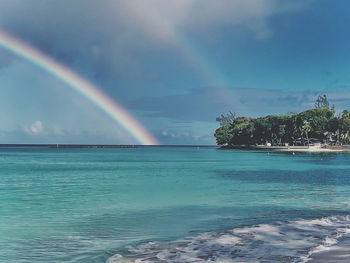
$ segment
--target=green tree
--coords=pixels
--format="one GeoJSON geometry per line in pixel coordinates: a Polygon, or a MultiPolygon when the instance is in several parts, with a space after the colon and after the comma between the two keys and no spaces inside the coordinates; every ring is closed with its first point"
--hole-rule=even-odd
{"type": "Polygon", "coordinates": [[[322,109],[329,109],[329,103],[326,95],[320,96],[322,95],[319,95],[315,103],[315,108],[322,109]]]}
{"type": "Polygon", "coordinates": [[[307,142],[309,147],[310,142],[309,144],[309,137],[308,135],[311,130],[311,126],[310,124],[306,122],[302,127],[302,131],[306,136],[307,142]]]}
{"type": "Polygon", "coordinates": [[[305,146],[305,138],[309,146],[311,138],[316,138],[325,141],[335,143],[350,143],[350,111],[344,111],[341,116],[336,116],[334,105],[330,108],[326,95],[318,97],[315,104],[315,108],[304,111],[298,114],[292,113],[285,115],[271,115],[257,118],[239,117],[232,113],[218,117],[217,120],[221,125],[215,132],[216,141],[218,145],[250,145],[271,143],[273,145],[282,145],[286,143],[293,145],[301,143],[305,146]]]}
{"type": "Polygon", "coordinates": [[[216,121],[220,123],[221,126],[223,126],[227,124],[233,124],[236,118],[235,115],[235,113],[229,112],[229,113],[225,115],[221,114],[222,115],[218,117],[217,116],[216,121]]]}
{"type": "Polygon", "coordinates": [[[214,137],[215,135],[217,145],[225,145],[229,143],[232,139],[234,135],[232,131],[232,128],[230,124],[226,124],[218,128],[215,132],[214,137]]]}
{"type": "Polygon", "coordinates": [[[340,119],[340,124],[339,124],[341,131],[340,139],[341,143],[345,144],[349,144],[350,142],[349,136],[350,126],[350,111],[345,110],[342,115],[340,119]]]}

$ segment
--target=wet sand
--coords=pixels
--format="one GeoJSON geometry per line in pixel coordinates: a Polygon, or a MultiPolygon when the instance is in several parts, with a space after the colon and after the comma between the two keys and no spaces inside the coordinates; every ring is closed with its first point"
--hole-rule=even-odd
{"type": "Polygon", "coordinates": [[[298,152],[347,152],[350,150],[337,149],[319,148],[315,148],[311,147],[306,149],[302,148],[297,148],[279,149],[278,151],[298,152]]]}
{"type": "Polygon", "coordinates": [[[350,238],[347,238],[342,240],[335,245],[324,251],[318,252],[312,255],[311,260],[307,262],[310,263],[349,263],[350,261],[350,238]]]}
{"type": "Polygon", "coordinates": [[[309,146],[271,146],[259,145],[257,146],[222,146],[221,149],[229,149],[250,150],[259,150],[281,152],[312,152],[316,153],[321,152],[350,152],[350,147],[336,147],[330,146],[326,147],[314,146],[307,147],[309,146]]]}

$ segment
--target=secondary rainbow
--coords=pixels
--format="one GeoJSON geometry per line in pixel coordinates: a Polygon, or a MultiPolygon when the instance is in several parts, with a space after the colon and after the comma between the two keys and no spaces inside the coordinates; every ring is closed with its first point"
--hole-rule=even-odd
{"type": "Polygon", "coordinates": [[[124,128],[132,137],[136,139],[138,143],[146,145],[157,145],[158,143],[154,136],[149,133],[145,127],[144,127],[129,113],[114,100],[107,96],[91,83],[71,70],[41,52],[40,51],[0,30],[0,47],[1,47],[9,51],[39,67],[63,82],[67,84],[67,86],[73,89],[86,98],[102,110],[116,122],[120,126],[124,128]]]}

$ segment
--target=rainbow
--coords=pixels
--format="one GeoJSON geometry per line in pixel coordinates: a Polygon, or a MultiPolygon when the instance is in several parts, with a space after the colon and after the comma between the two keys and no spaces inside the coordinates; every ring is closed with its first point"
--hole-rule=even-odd
{"type": "Polygon", "coordinates": [[[158,145],[157,140],[129,113],[114,100],[107,96],[91,83],[74,72],[31,46],[13,37],[2,31],[0,31],[0,46],[10,52],[15,54],[20,57],[37,66],[63,82],[83,96],[103,111],[127,132],[141,144],[148,145],[158,145]]]}
{"type": "Polygon", "coordinates": [[[179,51],[183,54],[183,57],[188,65],[201,74],[201,81],[205,82],[207,87],[209,86],[224,88],[228,88],[231,84],[231,79],[225,74],[219,68],[210,58],[206,53],[201,51],[200,47],[193,42],[190,37],[179,30],[177,23],[171,20],[171,16],[167,16],[157,8],[157,5],[147,4],[141,4],[142,8],[140,8],[140,1],[134,1],[127,1],[123,2],[131,13],[130,15],[137,17],[142,20],[143,25],[150,30],[152,34],[155,34],[166,41],[170,41],[172,45],[177,47],[179,51]]]}

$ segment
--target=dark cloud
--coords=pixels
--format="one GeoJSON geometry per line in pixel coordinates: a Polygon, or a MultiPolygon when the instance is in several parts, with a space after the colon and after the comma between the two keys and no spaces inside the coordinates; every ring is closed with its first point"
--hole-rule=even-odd
{"type": "MultiPolygon", "coordinates": [[[[0,70],[2,69],[5,68],[9,67],[14,60],[13,56],[9,55],[8,53],[3,50],[0,49],[0,70]]],[[[2,72],[0,71],[0,75],[2,72]]]]}
{"type": "Polygon", "coordinates": [[[240,88],[234,89],[211,88],[193,89],[186,93],[168,96],[159,97],[145,97],[132,101],[126,105],[130,108],[148,112],[146,116],[153,117],[162,117],[176,120],[195,121],[214,121],[217,116],[230,111],[235,112],[239,115],[258,116],[273,114],[281,114],[291,112],[295,112],[304,110],[312,105],[317,98],[318,92],[310,91],[290,92],[278,90],[240,88]]]}
{"type": "Polygon", "coordinates": [[[172,82],[176,82],[175,72],[179,71],[185,79],[191,76],[181,65],[176,66],[177,58],[172,54],[177,51],[181,53],[177,48],[178,28],[185,30],[198,30],[205,34],[209,26],[222,25],[238,25],[255,34],[257,38],[267,37],[272,33],[267,21],[271,16],[281,13],[293,12],[305,8],[309,1],[296,1],[287,4],[283,1],[271,0],[253,0],[248,2],[244,0],[225,0],[220,4],[207,0],[202,1],[188,0],[171,0],[166,2],[162,0],[138,1],[81,0],[73,1],[39,0],[2,0],[0,11],[0,28],[28,42],[63,63],[68,65],[101,86],[106,92],[118,98],[131,97],[151,92],[155,94],[167,89],[166,85],[172,82]],[[165,64],[164,57],[168,57],[165,64]]]}
{"type": "Polygon", "coordinates": [[[193,133],[192,131],[188,130],[183,130],[179,131],[173,130],[168,131],[166,130],[160,130],[155,134],[160,142],[163,144],[174,145],[215,145],[214,132],[214,130],[209,132],[206,134],[198,135],[198,133],[193,133]]]}
{"type": "Polygon", "coordinates": [[[228,110],[231,105],[226,102],[223,103],[224,96],[223,92],[226,91],[219,89],[194,89],[187,92],[189,93],[160,97],[145,97],[132,101],[127,104],[128,108],[150,112],[146,115],[149,117],[163,117],[180,120],[187,120],[206,121],[215,119],[215,116],[223,110],[228,110]]]}
{"type": "MultiPolygon", "coordinates": [[[[215,119],[218,115],[231,111],[241,115],[257,116],[300,111],[312,106],[318,91],[286,91],[265,89],[269,87],[275,88],[282,83],[282,88],[292,90],[295,79],[306,80],[298,78],[299,71],[293,72],[300,65],[309,65],[300,60],[297,65],[292,63],[295,58],[284,57],[291,52],[279,48],[291,43],[296,45],[297,37],[287,38],[280,43],[272,43],[277,36],[276,25],[281,25],[280,20],[273,22],[272,18],[303,10],[309,6],[310,0],[283,1],[275,0],[223,0],[219,3],[211,0],[133,0],[84,0],[68,1],[46,0],[0,0],[0,28],[27,42],[96,83],[102,90],[132,111],[146,126],[154,131],[162,142],[171,144],[204,142],[212,140],[212,133],[216,125],[215,119]],[[210,82],[207,75],[214,75],[214,79],[228,79],[218,84],[210,82]],[[228,88],[213,88],[213,87],[258,87],[262,89],[228,88]],[[284,68],[288,74],[283,75],[277,68],[284,68]],[[254,49],[247,47],[255,43],[254,49]],[[218,48],[217,43],[225,44],[218,48]],[[273,57],[278,57],[278,63],[273,57]],[[224,39],[221,43],[218,38],[224,39]]],[[[22,82],[15,87],[9,80],[6,88],[16,95],[8,97],[28,110],[16,110],[18,104],[6,107],[12,112],[19,112],[15,116],[28,126],[39,120],[49,127],[58,121],[62,127],[72,127],[67,109],[57,115],[58,108],[70,108],[66,101],[58,105],[55,94],[49,89],[45,92],[38,91],[42,98],[31,98],[37,95],[22,82]],[[31,116],[35,115],[27,122],[23,121],[31,116]],[[47,110],[42,111],[37,105],[47,110]]],[[[76,124],[81,130],[80,135],[68,134],[65,140],[76,139],[80,136],[96,140],[103,140],[99,135],[83,134],[84,130],[92,129],[79,118],[76,124]]],[[[350,100],[335,92],[328,96],[340,108],[345,107],[350,100]]],[[[0,49],[0,68],[8,67],[15,58],[0,49]]],[[[87,123],[98,118],[87,110],[88,106],[83,107],[87,123]]],[[[28,87],[42,85],[43,79],[41,75],[37,82],[28,81],[28,87]]],[[[314,49],[318,47],[319,40],[306,42],[314,49]]],[[[37,136],[21,135],[29,140],[40,140],[37,136]]],[[[317,83],[313,82],[310,89],[316,89],[317,83]]],[[[53,134],[50,140],[59,140],[53,134]]],[[[52,86],[49,79],[45,85],[52,86]]],[[[299,27],[294,31],[300,35],[299,27]]],[[[98,126],[108,129],[106,124],[98,126]]],[[[307,80],[316,78],[308,75],[307,80]]]]}
{"type": "Polygon", "coordinates": [[[132,140],[128,141],[123,140],[119,140],[113,136],[109,136],[101,132],[101,133],[87,131],[77,132],[73,132],[65,130],[56,131],[51,129],[46,130],[39,134],[34,134],[30,131],[29,133],[25,126],[24,128],[20,128],[9,131],[0,131],[0,139],[3,143],[10,144],[75,144],[127,144],[131,144],[134,142],[132,140]]]}
{"type": "Polygon", "coordinates": [[[113,89],[124,90],[118,97],[128,94],[128,90],[123,89],[129,79],[144,74],[138,63],[137,52],[140,42],[134,41],[136,32],[131,30],[126,14],[123,14],[122,6],[114,1],[93,1],[89,0],[79,1],[30,1],[5,0],[1,2],[0,15],[0,28],[21,39],[53,57],[60,62],[71,67],[83,75],[104,87],[113,94],[113,89]],[[134,37],[130,40],[130,34],[134,37]],[[114,83],[109,87],[108,83],[114,83]]]}

